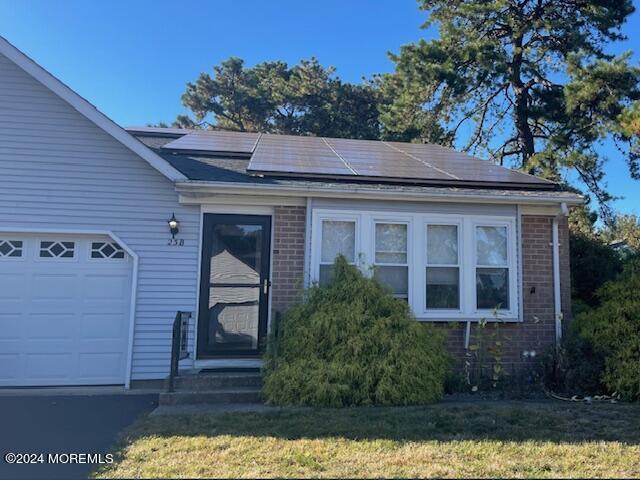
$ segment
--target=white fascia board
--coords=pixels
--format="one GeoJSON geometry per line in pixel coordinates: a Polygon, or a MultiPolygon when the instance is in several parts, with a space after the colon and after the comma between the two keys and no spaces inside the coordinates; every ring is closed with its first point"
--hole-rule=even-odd
{"type": "Polygon", "coordinates": [[[506,194],[468,193],[457,193],[453,191],[424,193],[401,191],[386,191],[362,187],[340,188],[297,187],[277,185],[237,184],[222,182],[190,182],[178,182],[175,189],[180,193],[182,198],[198,196],[204,194],[251,195],[272,196],[270,195],[284,196],[326,198],[339,198],[406,201],[429,201],[466,203],[502,203],[528,205],[557,205],[564,203],[570,206],[580,205],[584,203],[584,198],[579,195],[571,193],[534,196],[527,195],[516,192],[506,194]]]}
{"type": "Polygon", "coordinates": [[[28,74],[66,102],[82,115],[126,147],[149,163],[155,169],[174,182],[188,180],[185,176],[165,160],[102,113],[93,105],[74,91],[2,37],[0,35],[0,54],[5,56],[28,74]]]}

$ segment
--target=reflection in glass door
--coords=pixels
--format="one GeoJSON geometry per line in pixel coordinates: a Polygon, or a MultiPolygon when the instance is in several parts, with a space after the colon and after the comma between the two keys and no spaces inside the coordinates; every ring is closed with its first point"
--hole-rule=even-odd
{"type": "Polygon", "coordinates": [[[216,356],[255,355],[259,353],[262,339],[266,333],[269,281],[269,262],[271,221],[270,216],[213,214],[204,214],[203,241],[198,329],[198,357],[203,358],[216,356]]]}

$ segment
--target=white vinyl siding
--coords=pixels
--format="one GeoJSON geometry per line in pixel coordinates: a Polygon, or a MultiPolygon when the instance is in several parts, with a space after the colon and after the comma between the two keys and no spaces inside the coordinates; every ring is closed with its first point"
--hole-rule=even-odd
{"type": "Polygon", "coordinates": [[[195,312],[198,268],[199,206],[181,206],[172,183],[143,160],[99,128],[5,57],[0,54],[0,174],[4,183],[0,193],[0,225],[6,229],[58,229],[65,231],[97,229],[112,231],[139,256],[139,265],[132,366],[132,379],[155,379],[164,377],[168,373],[172,322],[177,310],[195,312]],[[180,222],[179,238],[184,239],[184,246],[171,246],[167,244],[170,237],[167,222],[173,211],[180,222]]]}

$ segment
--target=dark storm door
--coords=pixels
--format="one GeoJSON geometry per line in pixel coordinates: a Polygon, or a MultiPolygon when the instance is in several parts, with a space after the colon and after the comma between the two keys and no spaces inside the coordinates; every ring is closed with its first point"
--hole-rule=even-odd
{"type": "Polygon", "coordinates": [[[198,328],[198,359],[225,356],[250,356],[259,354],[262,341],[266,333],[268,307],[271,224],[271,216],[250,215],[204,214],[198,328]]]}

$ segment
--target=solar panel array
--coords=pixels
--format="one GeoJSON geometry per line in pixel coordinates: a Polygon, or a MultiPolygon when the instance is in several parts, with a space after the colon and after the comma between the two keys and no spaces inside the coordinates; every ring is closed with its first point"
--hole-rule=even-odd
{"type": "Polygon", "coordinates": [[[325,176],[347,176],[365,178],[384,178],[398,180],[418,181],[425,180],[448,183],[477,183],[481,182],[531,184],[538,185],[553,185],[545,180],[495,165],[490,162],[437,145],[361,140],[275,135],[264,134],[259,140],[248,167],[249,171],[266,174],[285,174],[325,176]]]}
{"type": "Polygon", "coordinates": [[[221,131],[194,131],[164,145],[163,149],[179,152],[194,152],[214,154],[244,155],[251,158],[246,171],[265,175],[329,177],[349,177],[353,179],[385,179],[397,181],[426,182],[454,184],[491,183],[528,185],[540,187],[553,186],[551,182],[495,165],[487,161],[437,145],[300,136],[221,131]]]}

